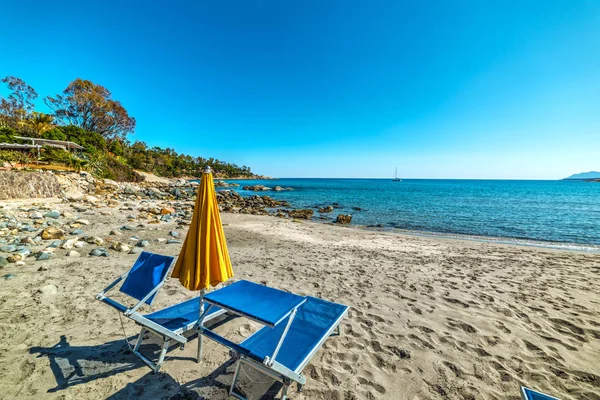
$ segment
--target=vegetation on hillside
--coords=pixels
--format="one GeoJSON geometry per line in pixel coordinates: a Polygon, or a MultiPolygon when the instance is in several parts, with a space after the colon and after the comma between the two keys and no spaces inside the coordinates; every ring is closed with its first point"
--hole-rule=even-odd
{"type": "MultiPolygon", "coordinates": [[[[252,176],[251,168],[210,158],[196,157],[178,153],[170,148],[149,147],[146,143],[140,141],[130,142],[127,137],[134,132],[136,123],[119,101],[112,99],[112,94],[105,88],[90,81],[77,78],[60,94],[43,99],[54,114],[46,114],[35,111],[34,102],[38,95],[37,91],[18,78],[9,76],[1,80],[8,88],[11,93],[5,98],[0,96],[0,143],[21,143],[15,136],[22,136],[47,139],[71,141],[85,147],[79,154],[72,154],[56,148],[43,147],[39,160],[79,169],[86,169],[98,177],[122,180],[134,181],[140,179],[133,170],[136,169],[166,177],[194,176],[199,177],[206,166],[210,166],[219,177],[243,176],[252,176]]],[[[30,161],[38,155],[14,151],[0,150],[0,161],[22,163],[18,160],[30,161]]]]}

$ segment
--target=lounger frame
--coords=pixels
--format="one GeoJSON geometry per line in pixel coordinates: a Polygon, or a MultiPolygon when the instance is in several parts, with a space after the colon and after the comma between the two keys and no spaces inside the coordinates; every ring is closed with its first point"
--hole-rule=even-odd
{"type": "MultiPolygon", "coordinates": [[[[235,392],[235,386],[239,377],[240,368],[244,364],[275,379],[283,384],[282,395],[281,400],[286,400],[289,387],[293,381],[297,383],[298,387],[298,392],[301,392],[303,386],[306,382],[306,378],[302,373],[303,370],[329,337],[341,335],[341,322],[347,315],[348,309],[346,309],[338,318],[327,332],[294,371],[288,368],[276,361],[275,357],[265,357],[262,363],[244,354],[233,347],[230,352],[233,358],[237,360],[234,376],[228,394],[241,400],[249,400],[241,394],[235,392]]],[[[286,336],[289,326],[288,325],[278,346],[278,350],[286,336]]]]}
{"type": "MultiPolygon", "coordinates": [[[[194,321],[186,325],[175,330],[171,330],[147,318],[137,311],[143,304],[160,290],[170,275],[174,266],[173,259],[162,281],[157,284],[143,299],[130,308],[106,296],[106,293],[113,288],[120,282],[126,279],[131,270],[128,271],[122,275],[96,295],[96,299],[110,305],[118,310],[122,311],[125,316],[133,320],[136,324],[141,326],[141,330],[137,338],[136,343],[133,349],[134,354],[156,373],[160,370],[172,341],[179,343],[182,349],[189,339],[183,333],[196,329],[198,321],[194,321]],[[152,334],[157,337],[162,341],[160,354],[156,363],[152,361],[140,352],[140,347],[144,340],[145,334],[152,334]]],[[[217,317],[226,313],[226,310],[219,310],[209,315],[206,315],[205,320],[209,321],[217,317]]],[[[153,304],[154,298],[153,298],[149,305],[153,304]]]]}

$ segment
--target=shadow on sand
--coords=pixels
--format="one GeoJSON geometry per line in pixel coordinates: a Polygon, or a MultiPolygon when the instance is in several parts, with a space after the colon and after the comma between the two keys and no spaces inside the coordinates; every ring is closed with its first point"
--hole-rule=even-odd
{"type": "MultiPolygon", "coordinates": [[[[31,347],[29,352],[40,357],[48,357],[52,371],[55,376],[57,386],[48,390],[50,394],[67,388],[140,368],[148,368],[144,363],[131,353],[125,341],[121,339],[94,346],[72,346],[63,334],[58,343],[51,347],[31,347]]],[[[136,398],[143,399],[170,398],[174,400],[203,399],[227,399],[236,364],[229,360],[208,375],[183,384],[178,382],[165,372],[154,374],[148,369],[148,373],[136,381],[128,384],[122,389],[107,398],[113,400],[136,398]]],[[[237,389],[252,399],[273,399],[281,388],[281,384],[261,374],[257,375],[252,371],[242,371],[237,389]]],[[[157,359],[161,348],[156,344],[151,343],[140,346],[142,353],[153,359],[157,359]]],[[[195,358],[175,355],[178,344],[170,347],[166,361],[168,370],[168,360],[187,360],[195,362],[195,358]]],[[[221,325],[231,320],[234,316],[228,316],[215,322],[214,327],[221,325]]],[[[127,338],[130,343],[134,343],[138,335],[127,338]]],[[[189,336],[190,342],[197,338],[197,334],[189,336]]]]}

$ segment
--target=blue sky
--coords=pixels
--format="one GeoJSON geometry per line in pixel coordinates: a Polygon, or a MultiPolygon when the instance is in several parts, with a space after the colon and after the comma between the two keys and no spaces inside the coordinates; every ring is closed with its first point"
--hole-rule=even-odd
{"type": "Polygon", "coordinates": [[[254,172],[280,177],[390,177],[397,166],[403,178],[487,178],[554,179],[600,167],[600,1],[270,1],[169,2],[120,0],[99,2],[63,1],[13,1],[1,6],[0,35],[3,39],[0,74],[20,76],[43,96],[59,93],[77,76],[106,86],[137,120],[137,130],[131,139],[184,152],[251,166],[254,172]]]}

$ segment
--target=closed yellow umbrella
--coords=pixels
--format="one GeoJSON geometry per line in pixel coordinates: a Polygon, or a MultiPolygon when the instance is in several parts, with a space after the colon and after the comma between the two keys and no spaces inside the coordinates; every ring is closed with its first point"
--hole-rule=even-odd
{"type": "Polygon", "coordinates": [[[213,180],[210,168],[206,168],[202,176],[190,226],[182,248],[171,277],[177,277],[185,288],[192,290],[201,290],[201,297],[205,289],[226,281],[233,276],[233,272],[221,221],[213,180]]]}

